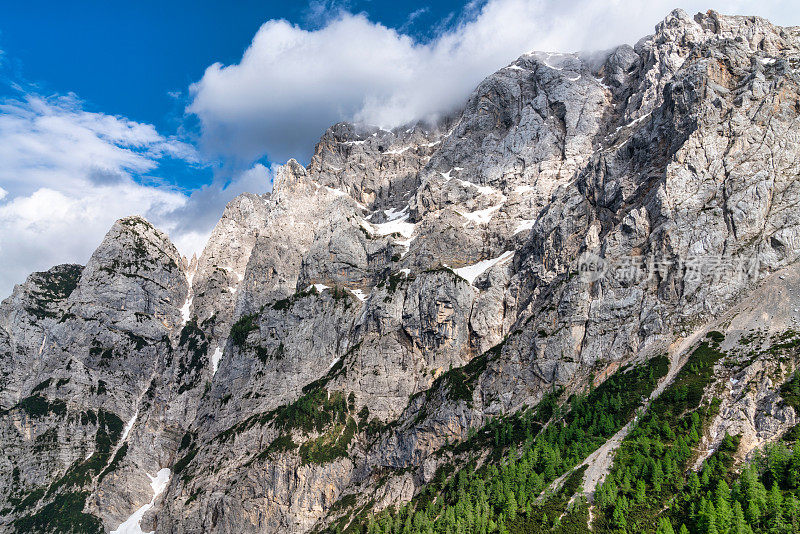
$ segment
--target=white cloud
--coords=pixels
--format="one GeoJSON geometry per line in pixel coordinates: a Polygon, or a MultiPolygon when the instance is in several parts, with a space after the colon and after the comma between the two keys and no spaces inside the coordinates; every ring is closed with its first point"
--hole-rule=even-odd
{"type": "Polygon", "coordinates": [[[0,294],[2,299],[9,294],[13,283],[22,282],[31,271],[47,269],[55,264],[69,262],[85,263],[104,235],[117,218],[131,214],[142,214],[152,219],[186,202],[183,195],[131,184],[98,187],[89,194],[77,195],[42,187],[29,195],[18,197],[0,205],[0,256],[4,265],[0,276],[0,294]]]}
{"type": "MultiPolygon", "coordinates": [[[[202,79],[192,86],[189,110],[201,120],[203,146],[208,152],[249,161],[266,154],[275,162],[291,157],[308,158],[312,147],[326,127],[339,120],[359,120],[384,126],[393,126],[450,109],[462,102],[482,78],[529,50],[577,51],[602,49],[626,42],[631,43],[652,32],[654,25],[676,6],[674,0],[635,2],[616,0],[577,0],[569,2],[538,0],[493,0],[469,4],[461,23],[425,44],[399,32],[368,20],[365,16],[334,10],[332,18],[316,14],[326,25],[310,32],[281,19],[267,22],[258,31],[238,64],[226,66],[217,63],[208,67],[202,79]]],[[[786,25],[800,22],[791,2],[766,1],[712,2],[690,1],[677,2],[690,13],[714,7],[725,13],[760,14],[786,25]]]]}
{"type": "Polygon", "coordinates": [[[196,158],[193,147],[177,140],[161,137],[152,125],[139,123],[119,117],[83,111],[78,100],[73,96],[46,99],[35,95],[29,95],[23,100],[7,100],[0,104],[0,181],[12,196],[29,192],[36,188],[47,187],[57,190],[67,190],[77,195],[85,193],[99,182],[119,182],[150,171],[157,167],[158,159],[167,156],[195,162],[196,158]]]}
{"type": "Polygon", "coordinates": [[[261,166],[237,176],[228,184],[219,179],[188,195],[153,176],[163,158],[176,158],[192,164],[198,159],[193,148],[177,140],[160,135],[153,126],[99,113],[85,112],[76,97],[46,98],[30,95],[23,100],[7,100],[0,103],[0,255],[0,300],[10,294],[13,284],[22,282],[30,272],[68,262],[85,263],[116,219],[135,214],[143,216],[172,236],[182,253],[190,254],[201,250],[207,236],[227,201],[244,190],[263,191],[268,187],[268,171],[261,166]]]}
{"type": "MultiPolygon", "coordinates": [[[[203,147],[211,154],[224,156],[225,168],[246,168],[265,153],[274,161],[307,156],[324,129],[338,120],[358,120],[390,126],[447,110],[461,103],[481,79],[529,49],[570,51],[606,48],[622,42],[632,42],[652,31],[652,27],[674,7],[673,0],[654,0],[648,3],[617,0],[493,0],[469,3],[457,24],[424,44],[403,33],[341,10],[342,2],[314,2],[307,17],[320,27],[309,31],[284,21],[269,21],[260,28],[238,65],[211,64],[201,80],[191,87],[189,111],[201,119],[203,147]]],[[[190,194],[166,185],[158,178],[159,166],[168,157],[199,165],[195,148],[172,137],[163,136],[151,125],[100,113],[87,112],[75,95],[52,98],[30,95],[24,98],[0,100],[0,299],[9,294],[13,283],[21,282],[30,272],[66,262],[85,263],[115,219],[132,214],[143,215],[169,234],[184,255],[199,251],[227,201],[243,191],[260,193],[270,189],[271,170],[259,163],[227,180],[222,174],[190,194]]],[[[727,13],[758,14],[783,25],[800,24],[800,13],[791,2],[746,0],[726,4],[693,0],[680,3],[690,13],[711,7],[727,13]]]]}

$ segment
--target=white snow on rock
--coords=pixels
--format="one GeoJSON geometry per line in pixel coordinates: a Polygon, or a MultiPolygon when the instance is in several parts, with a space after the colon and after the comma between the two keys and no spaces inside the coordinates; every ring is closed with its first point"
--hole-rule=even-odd
{"type": "Polygon", "coordinates": [[[151,487],[153,491],[153,496],[150,502],[142,506],[115,530],[109,534],[145,534],[140,527],[140,522],[146,512],[150,510],[153,506],[157,497],[166,489],[171,475],[170,468],[162,468],[154,477],[147,475],[151,481],[151,487]]]}
{"type": "Polygon", "coordinates": [[[193,298],[189,295],[181,309],[182,318],[183,320],[182,324],[185,325],[189,321],[190,317],[190,310],[193,298]]]}
{"type": "Polygon", "coordinates": [[[212,372],[212,376],[217,372],[218,366],[223,354],[220,347],[217,347],[211,357],[212,372]]]}
{"type": "Polygon", "coordinates": [[[564,68],[563,67],[554,65],[549,62],[554,56],[560,56],[560,54],[548,54],[546,59],[542,61],[544,65],[551,69],[560,71],[564,68]]]}
{"type": "Polygon", "coordinates": [[[404,240],[398,240],[394,242],[396,244],[404,247],[405,249],[406,250],[401,253],[401,258],[405,256],[408,252],[410,249],[411,243],[417,238],[415,237],[411,237],[411,238],[404,240]]]}
{"type": "Polygon", "coordinates": [[[193,294],[192,287],[193,280],[196,270],[196,268],[188,272],[187,275],[188,291],[186,300],[181,309],[182,318],[183,320],[182,324],[185,325],[189,321],[190,317],[190,310],[193,298],[193,294]]]}
{"type": "Polygon", "coordinates": [[[484,224],[489,222],[496,211],[500,210],[502,203],[482,210],[478,210],[471,212],[465,212],[467,213],[457,212],[461,216],[469,220],[480,224],[484,224]]]}
{"type": "Polygon", "coordinates": [[[471,187],[477,189],[479,194],[484,195],[490,195],[498,192],[496,189],[490,186],[483,186],[464,180],[459,179],[458,181],[465,187],[471,187]]]}
{"type": "Polygon", "coordinates": [[[351,289],[350,291],[363,303],[366,299],[368,295],[364,293],[361,289],[354,289],[356,290],[351,289]]]}
{"type": "Polygon", "coordinates": [[[536,221],[532,219],[530,220],[524,220],[520,222],[517,226],[514,231],[514,235],[524,231],[529,231],[533,226],[536,221]]]}
{"type": "Polygon", "coordinates": [[[379,224],[370,224],[373,234],[380,236],[384,236],[397,233],[401,235],[406,239],[410,238],[413,233],[415,226],[413,223],[407,222],[409,215],[407,213],[402,216],[394,220],[379,224]]]}
{"type": "Polygon", "coordinates": [[[325,290],[330,288],[331,287],[324,284],[318,283],[317,283],[309,285],[306,289],[306,291],[310,291],[312,288],[316,290],[319,294],[325,290]]]}
{"type": "MultiPolygon", "coordinates": [[[[139,411],[137,408],[134,414],[125,426],[121,437],[119,441],[119,447],[124,442],[129,434],[135,423],[137,419],[139,411]]],[[[112,457],[113,459],[113,454],[112,457]]]]}
{"type": "MultiPolygon", "coordinates": [[[[623,125],[619,126],[610,134],[605,137],[608,138],[612,137],[624,128],[627,128],[635,125],[644,120],[650,116],[652,112],[649,112],[623,125]]],[[[620,144],[615,146],[622,146],[620,144]]]]}
{"type": "Polygon", "coordinates": [[[493,266],[510,258],[513,257],[514,251],[507,251],[495,258],[479,261],[478,263],[468,266],[456,269],[453,270],[457,275],[463,278],[472,284],[477,277],[493,266]]]}
{"type": "Polygon", "coordinates": [[[393,208],[387,210],[383,210],[387,218],[387,222],[393,221],[398,219],[404,216],[408,210],[410,206],[406,205],[400,210],[393,208]]]}
{"type": "Polygon", "coordinates": [[[409,219],[408,204],[400,210],[393,208],[387,210],[383,210],[388,220],[383,223],[376,224],[367,221],[377,212],[372,213],[368,218],[360,220],[360,226],[371,235],[384,236],[398,233],[408,240],[414,232],[415,224],[406,221],[409,219]]]}
{"type": "Polygon", "coordinates": [[[340,197],[345,197],[354,202],[359,208],[363,210],[367,210],[367,207],[353,198],[345,191],[327,186],[321,186],[316,181],[312,182],[317,186],[318,189],[324,189],[328,192],[340,197]]]}
{"type": "Polygon", "coordinates": [[[521,185],[523,186],[518,186],[514,188],[513,192],[520,194],[522,194],[536,190],[536,187],[531,185],[521,185]]]}
{"type": "MultiPolygon", "coordinates": [[[[109,458],[113,461],[119,451],[125,442],[138,417],[139,410],[138,407],[130,420],[125,425],[120,439],[115,446],[109,458]]],[[[86,457],[87,461],[91,454],[86,457]]]]}

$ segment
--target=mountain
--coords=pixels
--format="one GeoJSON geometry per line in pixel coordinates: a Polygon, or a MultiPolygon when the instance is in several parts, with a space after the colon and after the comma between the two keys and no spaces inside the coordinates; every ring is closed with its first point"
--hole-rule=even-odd
{"type": "Polygon", "coordinates": [[[182,259],[166,235],[138,216],[116,222],[86,266],[63,265],[29,276],[0,307],[0,532],[304,533],[309,532],[588,532],[797,532],[800,524],[800,448],[798,438],[800,315],[800,28],[779,28],[762,19],[675,11],[637,44],[595,54],[528,53],[484,80],[459,110],[439,119],[390,130],[342,122],[324,133],[307,168],[291,160],[278,171],[272,194],[239,196],[228,205],[199,259],[182,259]]]}

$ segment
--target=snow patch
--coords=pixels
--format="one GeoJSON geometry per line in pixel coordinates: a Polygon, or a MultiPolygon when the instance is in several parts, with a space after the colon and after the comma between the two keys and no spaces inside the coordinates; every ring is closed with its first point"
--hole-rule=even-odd
{"type": "Polygon", "coordinates": [[[370,224],[373,234],[380,236],[384,236],[398,233],[407,239],[411,237],[415,228],[415,224],[407,222],[410,214],[407,213],[398,218],[381,224],[370,224]]]}
{"type": "Polygon", "coordinates": [[[554,54],[548,54],[546,59],[542,61],[544,65],[551,69],[559,71],[560,71],[564,68],[555,66],[549,63],[549,61],[554,54]]]}
{"type": "Polygon", "coordinates": [[[325,290],[330,288],[331,287],[324,284],[318,283],[317,283],[309,285],[306,289],[306,291],[310,291],[313,287],[319,294],[325,290]]]}
{"type": "Polygon", "coordinates": [[[368,295],[364,293],[361,289],[350,289],[351,293],[353,293],[361,302],[365,301],[368,295]]]}
{"type": "Polygon", "coordinates": [[[193,298],[191,293],[187,298],[181,309],[182,319],[183,319],[182,324],[185,325],[190,319],[190,310],[193,298]]]}
{"type": "MultiPolygon", "coordinates": [[[[138,407],[130,420],[126,424],[123,429],[121,437],[115,446],[109,458],[114,459],[119,451],[126,440],[138,417],[139,410],[138,407]]],[[[86,457],[87,460],[93,453],[86,457]]]]}
{"type": "Polygon", "coordinates": [[[217,347],[211,357],[212,373],[212,377],[217,372],[218,366],[223,354],[220,347],[217,347]]]}
{"type": "Polygon", "coordinates": [[[463,212],[456,212],[463,217],[471,221],[475,222],[479,224],[485,224],[489,222],[496,211],[498,211],[502,205],[502,203],[495,206],[490,207],[482,210],[478,210],[471,212],[461,213],[463,212]]]}
{"type": "Polygon", "coordinates": [[[126,440],[137,419],[139,411],[138,407],[130,420],[126,424],[123,430],[123,432],[119,442],[119,447],[126,440]]]}
{"type": "MultiPolygon", "coordinates": [[[[153,477],[147,474],[151,481],[151,487],[153,491],[153,496],[150,502],[142,506],[115,530],[109,534],[146,534],[141,530],[140,522],[146,512],[150,510],[153,506],[157,497],[166,489],[171,475],[170,468],[163,468],[153,477]]],[[[153,534],[152,532],[147,534],[153,534]]]]}
{"type": "Polygon", "coordinates": [[[608,91],[613,92],[613,88],[604,82],[602,77],[594,77],[595,81],[603,88],[608,91]]]}
{"type": "Polygon", "coordinates": [[[455,273],[466,280],[472,285],[475,279],[491,267],[512,257],[513,257],[514,251],[507,251],[495,258],[480,261],[472,265],[460,268],[454,270],[455,273]]]}
{"type": "Polygon", "coordinates": [[[536,187],[531,185],[521,185],[523,186],[518,186],[514,188],[513,192],[520,194],[522,194],[536,190],[536,187]]]}
{"type": "MultiPolygon", "coordinates": [[[[324,189],[336,196],[341,197],[345,197],[351,200],[361,209],[366,211],[367,207],[353,198],[346,192],[339,189],[333,188],[328,186],[324,186],[324,189]]],[[[316,185],[319,187],[319,184],[316,185]]]]}
{"type": "Polygon", "coordinates": [[[515,235],[521,232],[531,230],[535,222],[532,218],[531,220],[524,220],[518,224],[514,231],[514,235],[515,235]]]}
{"type": "Polygon", "coordinates": [[[457,180],[466,187],[470,187],[474,188],[478,190],[479,194],[486,195],[490,195],[499,192],[495,188],[488,186],[483,186],[464,180],[457,180]]]}
{"type": "Polygon", "coordinates": [[[383,210],[387,218],[387,222],[399,219],[405,215],[410,206],[406,205],[400,210],[396,210],[395,208],[391,208],[387,210],[383,210]]]}
{"type": "Polygon", "coordinates": [[[621,129],[632,126],[642,121],[651,115],[652,112],[648,112],[640,117],[629,122],[623,125],[619,126],[610,134],[605,137],[611,137],[618,133],[621,129]]]}
{"type": "Polygon", "coordinates": [[[411,237],[411,238],[403,240],[398,240],[393,243],[404,247],[405,251],[401,253],[401,258],[405,256],[408,252],[410,248],[411,244],[416,238],[417,237],[411,237]]]}
{"type": "Polygon", "coordinates": [[[182,320],[182,325],[185,325],[190,319],[190,312],[191,306],[193,299],[193,292],[192,287],[193,281],[196,271],[196,266],[195,268],[187,272],[187,281],[188,289],[187,296],[186,300],[181,308],[182,320]]]}

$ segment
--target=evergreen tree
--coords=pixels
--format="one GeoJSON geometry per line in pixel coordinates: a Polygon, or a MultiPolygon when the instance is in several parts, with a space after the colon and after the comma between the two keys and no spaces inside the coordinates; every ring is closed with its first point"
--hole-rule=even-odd
{"type": "Polygon", "coordinates": [[[720,533],[725,533],[729,531],[733,517],[733,513],[731,507],[731,493],[728,485],[723,478],[717,485],[715,505],[716,515],[716,525],[720,533]]]}
{"type": "Polygon", "coordinates": [[[719,534],[717,527],[716,511],[713,503],[704,497],[701,501],[697,522],[699,531],[704,534],[719,534]]]}
{"type": "Polygon", "coordinates": [[[616,528],[624,530],[627,525],[627,521],[626,517],[628,513],[627,498],[623,496],[618,499],[615,507],[613,512],[612,521],[616,528]]]}
{"type": "Polygon", "coordinates": [[[732,534],[751,534],[752,530],[747,523],[740,503],[737,500],[733,505],[733,514],[731,526],[729,532],[732,534]]]}
{"type": "Polygon", "coordinates": [[[507,495],[506,501],[506,505],[507,515],[510,521],[513,521],[516,517],[518,509],[518,505],[513,492],[509,491],[507,495]]]}
{"type": "Polygon", "coordinates": [[[645,501],[646,495],[646,486],[643,480],[639,479],[637,482],[636,487],[635,498],[635,502],[639,504],[645,501]]]}
{"type": "Polygon", "coordinates": [[[656,529],[656,534],[675,534],[674,530],[669,520],[663,517],[661,517],[659,521],[659,525],[657,531],[656,529]]]}

